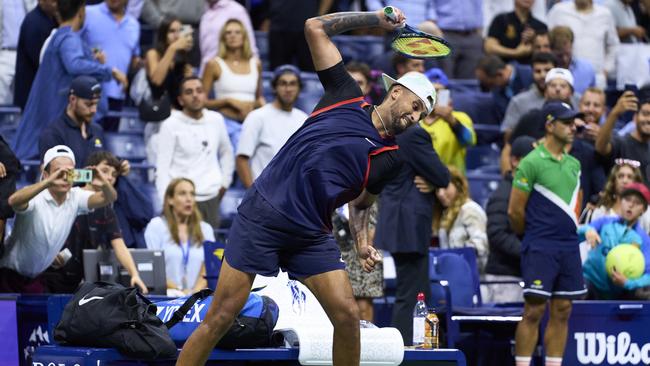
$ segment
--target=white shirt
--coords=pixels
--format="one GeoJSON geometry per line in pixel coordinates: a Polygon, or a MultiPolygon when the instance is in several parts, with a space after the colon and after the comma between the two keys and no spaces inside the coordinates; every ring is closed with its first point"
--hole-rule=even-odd
{"type": "Polygon", "coordinates": [[[237,155],[242,155],[250,157],[250,163],[253,179],[256,179],[294,132],[298,130],[303,123],[308,118],[307,114],[297,108],[293,108],[291,112],[284,111],[274,106],[272,102],[264,106],[249,113],[243,124],[241,133],[237,149],[237,155]]]}
{"type": "MultiPolygon", "coordinates": [[[[164,250],[166,274],[167,278],[183,289],[192,289],[196,283],[204,261],[204,249],[202,243],[193,243],[188,247],[188,243],[178,244],[173,241],[170,231],[165,220],[161,217],[155,217],[150,221],[145,230],[145,240],[148,249],[160,250],[164,250]],[[184,264],[184,251],[187,256],[187,265],[184,264]],[[183,276],[186,280],[185,286],[183,286],[183,276]]],[[[200,225],[205,240],[210,241],[215,241],[214,233],[211,226],[205,222],[201,222],[200,225]]]]}
{"type": "Polygon", "coordinates": [[[616,49],[619,43],[618,35],[615,28],[613,16],[607,8],[601,5],[595,4],[590,12],[578,12],[574,2],[562,2],[554,5],[548,13],[548,28],[551,29],[559,25],[567,26],[571,28],[574,34],[573,57],[587,59],[598,73],[605,71],[610,75],[614,75],[616,64],[616,49]]]}
{"type": "Polygon", "coordinates": [[[9,252],[0,261],[0,267],[10,268],[25,276],[33,278],[49,267],[62,248],[69,234],[77,216],[89,213],[88,201],[93,192],[74,187],[68,194],[64,202],[59,206],[48,190],[44,190],[29,201],[28,206],[24,211],[16,211],[16,218],[12,232],[6,243],[9,252]]]}
{"type": "Polygon", "coordinates": [[[202,118],[197,120],[188,116],[181,111],[173,111],[169,118],[162,123],[158,134],[156,166],[156,185],[161,202],[168,184],[172,179],[182,177],[192,180],[195,186],[196,200],[202,202],[213,198],[217,196],[221,187],[228,188],[231,184],[234,171],[234,161],[233,150],[222,115],[204,108],[202,118]]]}
{"type": "MultiPolygon", "coordinates": [[[[613,17],[614,21],[616,27],[625,28],[632,28],[637,26],[636,19],[633,10],[631,6],[626,4],[621,0],[607,0],[603,3],[610,11],[613,17]]],[[[631,35],[626,38],[630,38],[633,42],[637,42],[639,40],[634,36],[631,35]]]]}

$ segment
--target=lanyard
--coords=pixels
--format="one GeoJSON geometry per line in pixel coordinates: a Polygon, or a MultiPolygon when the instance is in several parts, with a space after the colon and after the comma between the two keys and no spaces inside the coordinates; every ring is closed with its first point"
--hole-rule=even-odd
{"type": "Polygon", "coordinates": [[[182,285],[183,289],[187,289],[187,269],[189,261],[190,247],[190,242],[189,237],[185,246],[185,247],[181,244],[180,246],[182,253],[183,275],[182,278],[182,285]]]}

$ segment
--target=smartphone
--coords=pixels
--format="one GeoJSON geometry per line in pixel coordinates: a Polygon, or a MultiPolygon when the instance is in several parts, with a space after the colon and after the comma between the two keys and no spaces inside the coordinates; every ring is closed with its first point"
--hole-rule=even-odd
{"type": "Polygon", "coordinates": [[[181,36],[187,36],[192,34],[193,30],[191,26],[189,25],[182,25],[180,32],[181,36]]]}
{"type": "Polygon", "coordinates": [[[636,85],[637,84],[625,84],[624,89],[624,91],[631,91],[636,95],[637,95],[638,89],[636,85]]]}
{"type": "Polygon", "coordinates": [[[77,183],[88,183],[92,182],[93,174],[92,175],[92,170],[86,169],[74,169],[73,173],[67,178],[72,181],[70,182],[77,183]]]}
{"type": "Polygon", "coordinates": [[[450,90],[446,89],[443,89],[438,92],[437,98],[438,97],[437,105],[440,106],[445,106],[443,107],[449,106],[450,98],[450,90]]]}

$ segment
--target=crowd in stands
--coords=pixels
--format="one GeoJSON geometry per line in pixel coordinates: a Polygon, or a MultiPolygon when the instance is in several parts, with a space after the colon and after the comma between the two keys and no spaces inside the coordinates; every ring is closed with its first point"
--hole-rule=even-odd
{"type": "MultiPolygon", "coordinates": [[[[387,46],[392,35],[378,33],[354,34],[337,37],[348,73],[357,81],[368,104],[382,101],[384,83],[414,71],[426,74],[438,93],[437,107],[397,141],[410,162],[384,189],[371,220],[376,227],[375,244],[394,258],[397,275],[396,302],[393,317],[409,343],[410,319],[419,283],[428,281],[428,248],[475,248],[481,278],[488,281],[521,281],[522,234],[510,224],[508,208],[514,179],[523,158],[543,143],[552,121],[564,119],[548,113],[559,104],[575,113],[565,121],[573,134],[564,151],[581,166],[577,233],[594,248],[584,258],[590,298],[649,298],[650,260],[642,281],[607,277],[600,269],[606,251],[620,243],[634,243],[650,254],[650,198],[646,186],[650,181],[650,87],[641,80],[621,89],[616,77],[647,71],[619,69],[619,50],[649,48],[650,2],[643,0],[248,0],[3,0],[0,9],[0,107],[21,113],[17,124],[0,115],[0,292],[72,292],[83,279],[82,249],[112,249],[131,277],[131,284],[147,292],[127,247],[164,250],[169,294],[186,295],[206,286],[203,244],[225,234],[238,199],[309,116],[322,93],[303,33],[306,18],[335,11],[376,10],[391,4],[403,10],[409,24],[446,39],[454,47],[451,56],[436,60],[417,60],[396,54],[387,46]],[[73,182],[75,169],[91,169],[94,178],[81,184],[73,182]],[[627,236],[617,237],[621,225],[634,229],[627,236]],[[142,128],[125,132],[129,119],[142,128]],[[136,149],[144,152],[134,161],[127,153],[136,149]],[[481,156],[486,150],[499,152],[488,157],[481,156]]],[[[364,320],[372,320],[372,298],[383,296],[382,268],[369,276],[359,267],[344,208],[334,218],[335,230],[364,320]]],[[[502,283],[482,288],[483,302],[522,301],[521,286],[502,283]]]]}

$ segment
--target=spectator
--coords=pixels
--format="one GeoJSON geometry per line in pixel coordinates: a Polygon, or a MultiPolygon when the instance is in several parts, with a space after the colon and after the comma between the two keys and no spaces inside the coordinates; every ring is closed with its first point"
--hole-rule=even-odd
{"type": "Polygon", "coordinates": [[[288,64],[292,64],[297,65],[300,70],[307,71],[314,71],[311,55],[304,34],[305,21],[311,17],[323,15],[328,13],[333,3],[333,0],[275,0],[270,2],[270,23],[268,36],[269,48],[270,67],[274,69],[281,65],[288,64]]]}
{"type": "Polygon", "coordinates": [[[43,44],[53,29],[57,27],[59,20],[57,6],[57,0],[39,0],[37,6],[26,15],[20,27],[20,32],[17,46],[13,104],[23,109],[25,108],[30,90],[39,66],[39,57],[43,44]]]}
{"type": "Polygon", "coordinates": [[[528,64],[533,51],[532,44],[534,37],[536,33],[546,33],[547,29],[546,25],[532,15],[531,9],[535,0],[514,0],[514,11],[500,14],[495,17],[490,25],[487,37],[484,46],[486,54],[493,54],[502,58],[505,62],[516,61],[521,63],[528,64]]]}
{"type": "Polygon", "coordinates": [[[301,86],[300,71],[293,65],[284,65],[277,68],[274,72],[274,76],[271,82],[276,99],[272,102],[250,113],[243,124],[242,131],[237,149],[236,162],[237,173],[244,186],[249,188],[262,171],[293,133],[301,126],[308,116],[294,106],[300,92],[301,86]]]}
{"type": "Polygon", "coordinates": [[[603,5],[604,5],[608,8],[612,15],[618,36],[621,43],[629,43],[646,42],[646,30],[642,27],[638,25],[635,16],[632,6],[633,0],[605,0],[603,5]]]}
{"type": "Polygon", "coordinates": [[[565,103],[556,102],[545,105],[543,114],[548,116],[544,141],[519,162],[515,175],[508,208],[508,212],[513,230],[518,235],[523,235],[521,265],[524,282],[525,310],[516,330],[515,349],[517,365],[529,365],[537,340],[540,323],[546,309],[546,304],[550,298],[550,316],[545,332],[546,364],[561,365],[564,349],[572,300],[584,296],[587,292],[582,278],[575,212],[579,211],[580,199],[580,162],[564,152],[572,142],[575,131],[574,119],[580,114],[565,103]]]}
{"type": "MultiPolygon", "coordinates": [[[[420,126],[430,134],[434,148],[439,155],[441,160],[445,165],[454,167],[464,174],[466,169],[466,161],[467,147],[472,146],[476,144],[476,134],[473,127],[473,123],[471,119],[466,113],[454,110],[452,98],[450,96],[444,106],[439,99],[432,113],[428,115],[420,122],[420,126]]],[[[428,70],[425,74],[433,84],[439,97],[442,90],[448,91],[449,82],[447,77],[441,69],[435,68],[428,70]]]]}
{"type": "Polygon", "coordinates": [[[436,189],[436,197],[443,208],[439,222],[437,226],[439,239],[441,248],[449,248],[472,247],[476,250],[479,273],[484,274],[489,252],[486,229],[487,219],[485,212],[481,206],[469,197],[469,186],[464,174],[454,167],[449,167],[450,179],[449,186],[436,189]]]}
{"type": "Polygon", "coordinates": [[[116,68],[112,68],[97,61],[88,47],[84,46],[82,39],[77,32],[83,27],[85,9],[83,0],[58,0],[59,13],[62,20],[58,29],[50,39],[39,68],[12,146],[18,159],[34,159],[38,154],[38,138],[44,128],[64,111],[68,99],[66,93],[69,89],[72,79],[79,75],[90,75],[101,81],[107,81],[112,77],[125,86],[128,82],[125,75],[116,68]]]}
{"type": "Polygon", "coordinates": [[[641,163],[639,167],[644,178],[644,182],[650,182],[650,99],[639,100],[632,91],[626,91],[621,96],[607,117],[605,122],[601,127],[595,142],[595,150],[602,156],[609,158],[610,164],[613,159],[620,158],[635,160],[641,163]],[[633,119],[636,125],[636,129],[624,136],[612,136],[613,127],[620,115],[627,111],[635,111],[633,119]]]}
{"type": "Polygon", "coordinates": [[[510,101],[506,110],[504,119],[501,125],[501,131],[504,132],[504,138],[507,143],[510,139],[510,135],[524,114],[533,109],[537,109],[541,108],[545,100],[546,76],[550,70],[556,67],[556,59],[551,53],[535,53],[532,58],[532,62],[533,84],[526,90],[521,92],[513,97],[510,101]]]}
{"type": "Polygon", "coordinates": [[[403,55],[399,53],[395,53],[392,60],[392,64],[396,77],[398,78],[402,76],[408,72],[415,71],[422,73],[425,71],[424,64],[424,60],[420,59],[410,58],[403,55]]]}
{"type": "Polygon", "coordinates": [[[481,59],[476,68],[475,73],[477,79],[478,79],[482,89],[486,89],[491,91],[493,95],[495,106],[499,120],[502,120],[505,114],[507,106],[513,96],[529,87],[533,82],[532,78],[520,71],[513,65],[504,63],[498,56],[492,55],[487,55],[481,59]]]}
{"type": "Polygon", "coordinates": [[[203,242],[216,240],[211,226],[203,220],[195,199],[195,187],[191,180],[184,178],[176,178],[170,181],[165,191],[162,216],[152,219],[145,232],[146,244],[149,249],[164,250],[168,292],[170,296],[188,295],[207,287],[205,272],[203,242]]]}
{"type": "MultiPolygon", "coordinates": [[[[615,160],[615,164],[612,168],[602,191],[601,191],[595,208],[590,211],[588,207],[583,215],[587,223],[594,221],[606,216],[622,215],[623,211],[621,207],[621,198],[626,186],[632,183],[643,183],[643,177],[639,167],[639,162],[634,160],[620,158],[615,160]]],[[[640,217],[639,223],[645,232],[650,232],[650,210],[640,217]]]]}
{"type": "Polygon", "coordinates": [[[188,53],[192,47],[193,41],[192,33],[188,31],[182,32],[182,24],[178,18],[170,17],[164,19],[160,24],[156,36],[155,47],[146,52],[145,59],[145,66],[153,100],[157,100],[165,96],[170,100],[174,107],[179,108],[177,100],[179,93],[179,83],[184,78],[192,75],[192,68],[189,62],[188,53]]]}
{"type": "Polygon", "coordinates": [[[226,22],[220,34],[220,47],[217,56],[213,59],[207,62],[202,78],[204,91],[214,90],[216,99],[207,100],[206,105],[209,109],[217,110],[227,118],[241,123],[252,110],[260,107],[265,103],[262,95],[261,76],[261,62],[252,52],[246,29],[240,21],[235,19],[231,19],[226,22]]]}
{"type": "Polygon", "coordinates": [[[579,58],[573,57],[573,53],[574,35],[572,29],[566,26],[557,26],[550,31],[550,46],[557,59],[558,67],[569,69],[574,77],[574,89],[576,93],[580,94],[584,93],[587,88],[595,86],[596,75],[593,66],[589,61],[579,58]]]}
{"type": "MultiPolygon", "coordinates": [[[[68,249],[73,256],[62,267],[50,266],[40,277],[45,287],[52,293],[73,293],[78,287],[84,276],[83,249],[107,249],[112,248],[119,262],[130,273],[130,286],[137,286],[144,294],[148,293],[148,289],[140,277],[134,261],[123,240],[116,215],[111,206],[105,206],[77,217],[65,242],[64,249],[68,249]]],[[[120,161],[109,152],[102,151],[91,154],[86,162],[86,166],[100,171],[108,183],[114,186],[121,169],[120,161]]],[[[92,181],[86,184],[83,189],[90,192],[100,192],[102,188],[102,180],[95,175],[92,181]]]]}
{"type": "Polygon", "coordinates": [[[198,77],[190,77],[181,81],[181,91],[178,103],[183,107],[182,111],[173,111],[171,116],[162,123],[159,135],[159,146],[161,147],[157,153],[156,170],[156,184],[161,201],[164,198],[171,180],[183,176],[193,181],[196,186],[196,199],[198,207],[206,221],[214,228],[219,228],[219,210],[221,198],[231,183],[234,170],[233,149],[227,136],[223,117],[218,113],[205,108],[206,94],[198,77]]]}
{"type": "Polygon", "coordinates": [[[606,7],[597,4],[593,4],[593,0],[575,0],[555,4],[548,13],[548,25],[550,29],[561,25],[570,27],[576,37],[573,46],[573,55],[586,60],[591,63],[596,73],[595,86],[605,89],[606,79],[615,77],[616,59],[616,52],[619,42],[613,17],[606,7]]]}
{"type": "Polygon", "coordinates": [[[199,28],[199,35],[201,55],[201,63],[200,72],[204,70],[206,64],[217,55],[219,49],[221,32],[226,22],[230,19],[237,19],[243,24],[246,30],[252,53],[256,56],[259,56],[254,32],[250,17],[245,7],[235,0],[206,0],[208,8],[201,17],[199,28]]]}
{"type": "MultiPolygon", "coordinates": [[[[535,141],[531,136],[520,136],[513,143],[510,160],[511,167],[499,184],[497,188],[491,195],[486,205],[487,225],[487,234],[489,246],[489,252],[485,272],[485,281],[521,281],[521,239],[513,230],[509,221],[507,212],[512,186],[512,176],[511,172],[516,170],[520,160],[533,150],[535,141]]],[[[483,301],[489,303],[518,302],[523,301],[523,293],[520,284],[492,284],[485,287],[487,291],[483,301]]]]}
{"type": "MultiPolygon", "coordinates": [[[[84,41],[93,48],[96,57],[103,63],[118,70],[124,74],[129,74],[129,70],[134,70],[139,67],[140,59],[140,25],[137,19],[128,14],[126,10],[128,0],[105,0],[103,3],[86,7],[86,21],[81,33],[84,41]]],[[[120,85],[114,80],[109,80],[103,84],[103,100],[108,104],[104,105],[100,104],[100,120],[104,115],[107,109],[113,111],[121,111],[125,101],[125,95],[126,85],[120,85]]],[[[106,117],[101,120],[103,128],[107,131],[117,131],[120,119],[119,117],[106,117]]]]}
{"type": "Polygon", "coordinates": [[[5,247],[4,245],[6,221],[14,216],[13,210],[8,202],[9,196],[16,191],[16,181],[22,170],[21,164],[9,147],[8,143],[0,135],[0,259],[3,256],[5,247]]]}
{"type": "Polygon", "coordinates": [[[645,230],[641,226],[639,220],[642,214],[647,211],[650,193],[647,187],[642,183],[631,183],[625,187],[621,195],[621,214],[602,218],[579,228],[578,233],[587,240],[592,247],[583,266],[583,274],[589,290],[589,299],[646,300],[650,299],[650,266],[646,265],[643,274],[638,278],[632,279],[626,278],[625,274],[614,268],[610,279],[605,267],[607,253],[620,244],[632,244],[638,246],[643,254],[646,264],[650,260],[650,238],[645,230]]]}
{"type": "Polygon", "coordinates": [[[9,203],[17,214],[12,233],[7,240],[7,253],[0,260],[0,292],[44,292],[44,285],[36,277],[52,264],[59,267],[65,264],[65,257],[60,252],[77,216],[107,205],[115,201],[116,192],[103,174],[95,169],[92,173],[100,180],[101,190],[93,193],[77,187],[73,188],[71,180],[76,158],[68,146],[60,145],[47,150],[43,158],[43,179],[39,182],[16,191],[9,199],[9,203]]]}
{"type": "Polygon", "coordinates": [[[593,144],[596,140],[598,134],[600,130],[600,122],[605,112],[605,107],[606,97],[604,91],[598,88],[592,87],[586,89],[580,98],[579,107],[580,112],[584,113],[584,127],[582,132],[578,132],[578,136],[593,144]]]}
{"type": "Polygon", "coordinates": [[[550,45],[549,34],[545,32],[539,32],[534,35],[532,43],[533,55],[536,53],[550,53],[551,51],[550,45]]]}
{"type": "Polygon", "coordinates": [[[357,82],[367,103],[373,103],[369,95],[373,88],[371,71],[370,67],[366,64],[361,62],[351,61],[345,65],[347,71],[357,82]]]}
{"type": "Polygon", "coordinates": [[[14,81],[16,62],[16,51],[18,46],[20,26],[27,13],[31,11],[36,4],[34,0],[4,0],[0,12],[0,105],[5,104],[11,104],[13,97],[14,81]]]}
{"type": "MultiPolygon", "coordinates": [[[[405,345],[411,345],[413,340],[412,316],[418,293],[423,292],[426,299],[432,299],[428,275],[429,271],[429,257],[428,252],[431,240],[431,224],[434,213],[434,190],[438,187],[445,187],[449,182],[449,173],[433,148],[430,135],[418,126],[412,126],[399,135],[397,140],[404,162],[396,177],[388,181],[379,198],[379,213],[374,242],[377,247],[390,252],[395,263],[396,277],[396,291],[391,324],[400,331],[405,345]]],[[[376,167],[384,165],[378,161],[376,167]]],[[[412,74],[407,74],[406,78],[412,74]]]]}

